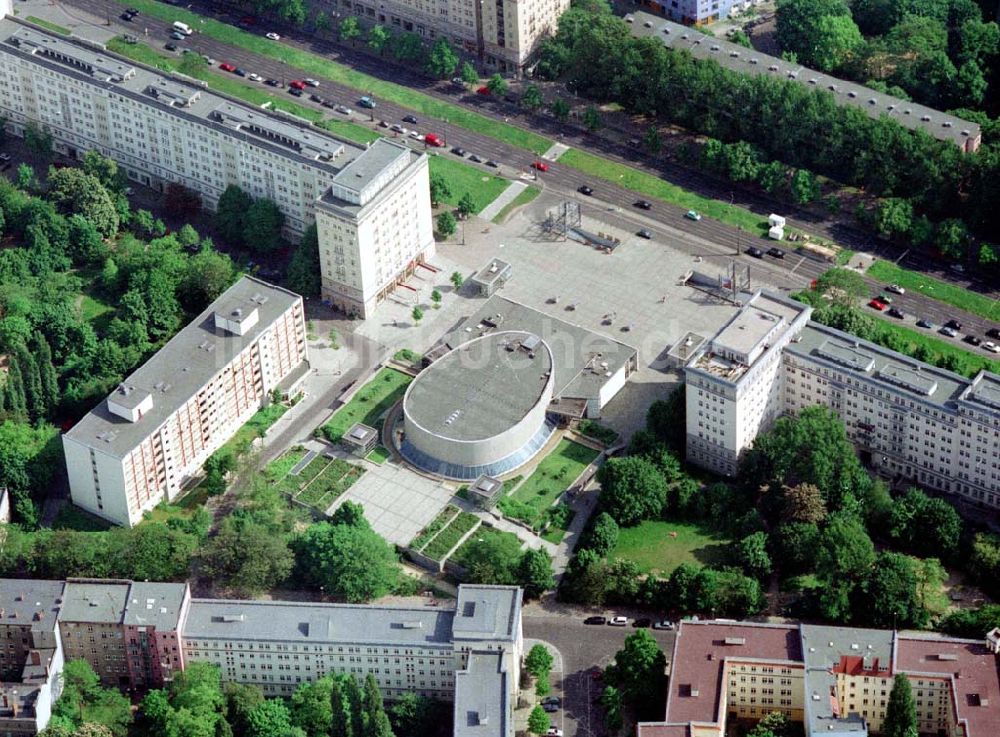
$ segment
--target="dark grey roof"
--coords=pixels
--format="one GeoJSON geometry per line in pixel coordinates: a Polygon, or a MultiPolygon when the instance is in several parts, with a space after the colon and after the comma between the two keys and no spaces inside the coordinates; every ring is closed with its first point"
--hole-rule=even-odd
{"type": "Polygon", "coordinates": [[[63,605],[60,615],[60,621],[87,623],[106,623],[113,624],[122,622],[128,598],[130,582],[106,580],[97,581],[69,580],[66,585],[63,605]]]}
{"type": "Polygon", "coordinates": [[[529,332],[503,331],[475,337],[448,353],[425,369],[408,388],[404,399],[407,418],[427,431],[443,437],[464,441],[481,440],[495,436],[513,427],[538,405],[550,380],[553,367],[552,355],[545,344],[539,342],[537,336],[529,332]]]}
{"type": "Polygon", "coordinates": [[[599,399],[601,389],[608,380],[608,375],[616,372],[636,354],[636,349],[605,335],[551,316],[501,296],[495,295],[485,302],[457,328],[444,336],[443,341],[453,347],[465,342],[474,337],[496,331],[511,330],[525,331],[538,336],[547,343],[553,355],[555,383],[553,390],[554,397],[569,399],[599,399]]]}
{"type": "Polygon", "coordinates": [[[520,587],[477,585],[462,584],[459,589],[453,628],[454,640],[503,641],[514,641],[518,639],[520,632],[522,593],[520,587]]]}
{"type": "Polygon", "coordinates": [[[967,141],[975,141],[981,133],[979,124],[915,103],[906,101],[855,83],[839,79],[731,42],[706,35],[693,28],[678,24],[643,11],[626,16],[632,34],[637,37],[655,38],[669,48],[686,50],[696,59],[711,59],[727,69],[746,74],[765,75],[796,82],[806,87],[829,92],[839,104],[850,105],[863,111],[871,118],[887,117],[910,129],[923,131],[937,139],[952,142],[964,149],[967,141]]]}
{"type": "Polygon", "coordinates": [[[42,613],[42,621],[55,622],[62,603],[65,584],[61,581],[50,581],[19,579],[0,579],[0,625],[15,624],[27,624],[37,620],[38,612],[42,613]]]}
{"type": "Polygon", "coordinates": [[[190,399],[218,372],[273,324],[276,319],[302,298],[298,294],[245,275],[189,324],[183,328],[154,355],[122,383],[135,388],[136,394],[151,393],[154,406],[136,422],[131,422],[112,413],[104,400],[73,427],[66,435],[68,439],[117,458],[123,457],[164,423],[167,419],[190,399]],[[242,336],[231,334],[215,326],[215,313],[221,305],[230,305],[240,302],[248,309],[258,309],[259,317],[258,323],[242,336]]]}
{"type": "Polygon", "coordinates": [[[362,643],[371,644],[450,647],[454,611],[434,608],[415,608],[287,602],[247,601],[192,599],[184,629],[185,640],[219,639],[310,643],[362,643]]]}
{"type": "Polygon", "coordinates": [[[181,612],[187,596],[187,584],[179,583],[162,583],[134,582],[131,586],[124,618],[124,624],[142,626],[152,626],[161,631],[173,631],[179,629],[181,612]]]}
{"type": "Polygon", "coordinates": [[[455,673],[454,725],[453,737],[505,737],[513,733],[510,717],[509,689],[507,682],[509,676],[504,668],[504,658],[501,652],[471,652],[466,668],[455,673]]]}

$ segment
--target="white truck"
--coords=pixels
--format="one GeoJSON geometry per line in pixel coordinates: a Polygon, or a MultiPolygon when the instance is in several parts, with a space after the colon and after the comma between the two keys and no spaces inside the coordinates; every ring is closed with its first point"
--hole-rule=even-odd
{"type": "Polygon", "coordinates": [[[768,237],[774,240],[783,240],[784,236],[784,229],[786,222],[785,217],[771,213],[768,219],[769,226],[768,237]]]}

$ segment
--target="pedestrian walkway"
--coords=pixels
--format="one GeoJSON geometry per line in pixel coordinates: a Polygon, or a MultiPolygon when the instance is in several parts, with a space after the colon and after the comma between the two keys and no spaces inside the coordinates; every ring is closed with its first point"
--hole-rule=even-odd
{"type": "Polygon", "coordinates": [[[561,143],[555,143],[540,157],[543,159],[549,161],[557,161],[564,153],[570,149],[570,147],[561,143]]]}
{"type": "Polygon", "coordinates": [[[490,222],[506,206],[515,200],[518,195],[527,188],[528,185],[520,181],[513,181],[497,198],[485,207],[479,214],[480,219],[490,222]]]}

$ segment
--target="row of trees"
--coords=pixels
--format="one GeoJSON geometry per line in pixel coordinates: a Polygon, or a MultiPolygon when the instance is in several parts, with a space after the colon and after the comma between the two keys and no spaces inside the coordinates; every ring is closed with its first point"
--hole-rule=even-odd
{"type": "Polygon", "coordinates": [[[659,115],[686,128],[728,142],[746,141],[768,156],[797,169],[807,169],[850,185],[863,187],[872,195],[908,198],[916,209],[933,219],[960,217],[972,231],[983,234],[996,233],[1000,218],[991,205],[1000,193],[1000,151],[988,144],[978,155],[963,155],[956,146],[907,129],[888,119],[873,120],[862,110],[838,104],[830,93],[785,80],[730,72],[711,60],[695,60],[688,53],[665,48],[657,39],[634,39],[626,23],[612,15],[573,8],[562,16],[556,36],[544,43],[538,70],[544,77],[565,79],[573,88],[593,99],[618,102],[631,112],[659,115]]]}
{"type": "Polygon", "coordinates": [[[448,39],[440,37],[429,50],[426,46],[421,36],[412,32],[395,33],[384,25],[375,25],[365,30],[356,16],[347,16],[339,25],[338,34],[341,41],[348,42],[353,46],[359,41],[363,40],[368,48],[381,56],[389,55],[397,61],[422,68],[429,76],[440,79],[450,78],[458,71],[461,78],[467,83],[472,84],[478,82],[479,76],[474,66],[468,62],[462,62],[448,39]]]}

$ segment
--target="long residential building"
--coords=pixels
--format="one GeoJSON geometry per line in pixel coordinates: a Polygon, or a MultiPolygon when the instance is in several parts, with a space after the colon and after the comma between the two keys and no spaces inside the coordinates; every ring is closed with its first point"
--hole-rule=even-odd
{"type": "Polygon", "coordinates": [[[921,362],[846,333],[809,321],[811,307],[774,294],[759,292],[750,297],[734,317],[686,364],[687,456],[690,461],[725,475],[735,475],[741,455],[752,445],[754,438],[782,414],[793,414],[809,406],[824,405],[838,413],[865,463],[891,479],[914,483],[995,508],[1000,506],[1000,376],[984,371],[971,379],[921,362]]]}
{"type": "Polygon", "coordinates": [[[339,308],[363,317],[421,262],[434,255],[427,156],[395,141],[380,139],[368,147],[337,138],[295,116],[249,105],[209,90],[205,84],[179,74],[169,74],[119,57],[97,44],[57,35],[7,17],[0,21],[0,113],[6,118],[8,131],[20,136],[31,123],[52,134],[55,151],[76,159],[91,149],[115,160],[130,179],[163,192],[176,183],[200,194],[204,205],[212,210],[227,187],[235,184],[254,197],[273,200],[284,214],[286,234],[297,237],[316,221],[320,206],[325,213],[320,231],[323,297],[339,308]]]}
{"type": "MultiPolygon", "coordinates": [[[[874,119],[885,117],[913,131],[921,131],[939,140],[952,143],[964,152],[975,152],[981,144],[982,138],[980,124],[848,81],[731,42],[645,12],[638,12],[624,17],[635,37],[655,39],[672,50],[685,51],[697,60],[710,60],[731,71],[754,76],[765,76],[794,83],[830,94],[837,105],[855,107],[874,119]]],[[[710,7],[706,0],[681,0],[686,4],[710,7]]]]}
{"type": "Polygon", "coordinates": [[[456,737],[514,737],[513,708],[516,700],[523,649],[521,622],[522,591],[516,587],[460,585],[455,608],[324,604],[297,602],[192,599],[186,584],[74,579],[66,582],[0,579],[0,644],[6,640],[8,652],[0,653],[0,735],[35,735],[47,725],[52,703],[58,697],[63,658],[87,660],[105,684],[135,693],[164,686],[192,662],[217,664],[223,681],[259,686],[267,696],[288,697],[301,685],[331,673],[374,676],[384,696],[390,699],[412,692],[454,702],[456,737]]]}
{"type": "Polygon", "coordinates": [[[984,633],[984,640],[959,639],[935,634],[810,625],[766,624],[720,621],[682,621],[675,639],[664,722],[638,724],[637,737],[724,737],[728,720],[758,720],[772,712],[780,712],[794,722],[802,724],[806,737],[861,737],[880,732],[894,678],[901,673],[911,682],[920,733],[951,737],[990,737],[1000,733],[1000,679],[997,668],[997,632],[984,633]]]}
{"type": "Polygon", "coordinates": [[[302,297],[251,277],[243,277],[225,292],[62,437],[72,501],[88,511],[117,524],[131,526],[160,502],[174,500],[198,473],[206,459],[232,437],[237,430],[271,399],[273,390],[287,391],[304,377],[308,369],[302,297]]]}

